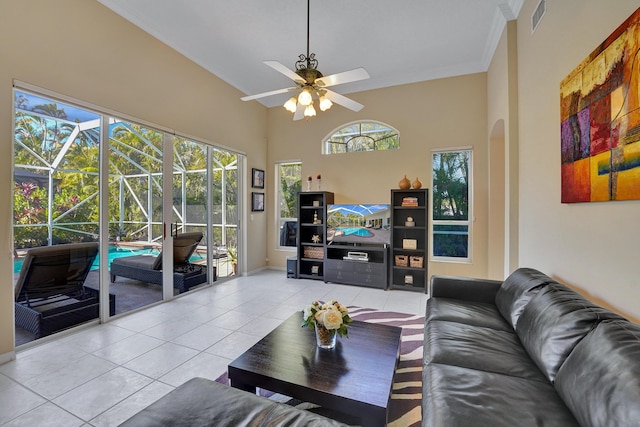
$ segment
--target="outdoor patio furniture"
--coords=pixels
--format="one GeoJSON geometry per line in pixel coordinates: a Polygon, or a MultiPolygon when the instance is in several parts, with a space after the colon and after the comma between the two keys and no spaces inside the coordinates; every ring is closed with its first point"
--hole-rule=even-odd
{"type": "MultiPolygon", "coordinates": [[[[173,238],[173,256],[174,262],[173,287],[181,293],[186,292],[192,287],[207,282],[206,267],[190,263],[189,259],[196,249],[203,237],[202,232],[192,232],[178,235],[173,238]]],[[[113,259],[110,268],[111,283],[115,283],[117,276],[154,284],[162,285],[162,252],[158,255],[137,255],[113,259]]]]}
{"type": "Polygon", "coordinates": [[[296,237],[298,222],[296,221],[285,221],[281,227],[280,232],[280,246],[291,246],[296,247],[296,237]]]}
{"type": "MultiPolygon", "coordinates": [[[[14,289],[15,293],[15,324],[33,333],[37,339],[53,333],[99,317],[99,291],[83,285],[98,252],[98,243],[74,243],[34,248],[28,250],[14,289]]],[[[110,313],[115,315],[115,296],[110,294],[110,313]]]]}

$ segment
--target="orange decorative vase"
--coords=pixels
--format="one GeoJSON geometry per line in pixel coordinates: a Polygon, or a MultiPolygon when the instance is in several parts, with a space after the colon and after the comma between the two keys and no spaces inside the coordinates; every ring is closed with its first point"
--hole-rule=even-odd
{"type": "Polygon", "coordinates": [[[409,180],[405,175],[403,179],[399,181],[399,183],[398,185],[400,190],[405,190],[410,188],[411,184],[409,180]]]}
{"type": "Polygon", "coordinates": [[[420,189],[422,187],[422,183],[416,178],[414,182],[412,184],[412,188],[415,189],[420,189]]]}

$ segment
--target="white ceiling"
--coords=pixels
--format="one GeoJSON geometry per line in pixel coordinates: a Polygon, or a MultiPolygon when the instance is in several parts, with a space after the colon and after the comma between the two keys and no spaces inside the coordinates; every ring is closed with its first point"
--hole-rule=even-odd
{"type": "MultiPolygon", "coordinates": [[[[446,77],[486,71],[506,22],[517,17],[524,0],[310,0],[310,53],[315,53],[319,69],[324,76],[364,66],[371,79],[332,87],[334,91],[342,94],[446,77]]],[[[293,86],[288,78],[263,64],[264,60],[276,60],[293,70],[299,54],[306,53],[307,19],[307,1],[299,0],[97,0],[104,5],[247,95],[293,86]]],[[[280,105],[291,95],[279,95],[259,100],[267,107],[280,105]]]]}

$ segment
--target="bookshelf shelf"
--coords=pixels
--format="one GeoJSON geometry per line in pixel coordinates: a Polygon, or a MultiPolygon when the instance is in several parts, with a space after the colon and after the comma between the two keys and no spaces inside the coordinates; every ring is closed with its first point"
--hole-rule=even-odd
{"type": "Polygon", "coordinates": [[[427,238],[428,220],[428,189],[417,189],[415,190],[391,190],[391,248],[389,276],[389,285],[391,289],[397,289],[426,292],[427,284],[428,242],[427,238]]]}

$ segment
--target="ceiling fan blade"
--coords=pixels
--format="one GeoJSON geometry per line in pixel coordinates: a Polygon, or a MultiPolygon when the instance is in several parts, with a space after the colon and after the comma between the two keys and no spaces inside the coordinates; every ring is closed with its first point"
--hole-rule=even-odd
{"type": "Polygon", "coordinates": [[[304,111],[306,107],[298,103],[297,106],[295,114],[294,112],[293,120],[295,121],[300,120],[304,118],[304,111]]]}
{"type": "Polygon", "coordinates": [[[333,102],[351,110],[357,112],[361,110],[365,106],[353,100],[342,95],[327,89],[325,96],[333,102]]]}
{"type": "Polygon", "coordinates": [[[295,82],[301,84],[305,84],[306,82],[305,80],[293,71],[288,68],[279,62],[274,60],[264,61],[265,64],[288,77],[295,82]]]}
{"type": "Polygon", "coordinates": [[[322,87],[327,87],[362,80],[370,78],[368,72],[363,68],[359,68],[352,70],[343,72],[327,76],[322,77],[315,80],[315,85],[322,87]]]}
{"type": "Polygon", "coordinates": [[[285,88],[258,94],[246,96],[241,98],[242,101],[247,101],[279,94],[285,93],[299,88],[295,87],[288,87],[290,88],[285,88]]]}

